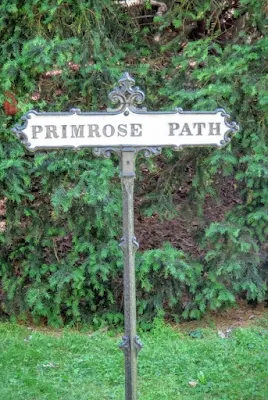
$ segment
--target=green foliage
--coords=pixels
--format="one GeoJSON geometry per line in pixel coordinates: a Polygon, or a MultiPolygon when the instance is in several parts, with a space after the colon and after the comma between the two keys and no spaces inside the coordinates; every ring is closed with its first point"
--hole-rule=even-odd
{"type": "MultiPolygon", "coordinates": [[[[144,252],[138,259],[137,274],[138,288],[137,293],[139,314],[144,315],[150,321],[152,315],[157,315],[162,312],[164,312],[175,320],[179,318],[186,305],[190,306],[192,302],[194,293],[198,292],[199,288],[202,283],[202,265],[189,259],[184,253],[173,248],[168,244],[162,249],[153,250],[144,252]]],[[[194,305],[195,312],[198,312],[198,305],[194,305]]]]}
{"type": "Polygon", "coordinates": [[[104,308],[115,301],[112,292],[112,277],[117,277],[122,263],[116,240],[118,234],[120,210],[120,186],[113,179],[116,170],[110,160],[94,159],[87,151],[69,153],[63,152],[60,156],[53,153],[36,155],[27,166],[31,179],[31,187],[25,188],[33,197],[29,199],[25,196],[19,200],[15,208],[13,202],[7,202],[7,228],[2,237],[3,246],[2,253],[5,259],[2,269],[2,287],[8,301],[5,312],[22,312],[30,308],[33,316],[46,317],[50,323],[56,322],[63,317],[79,321],[83,317],[92,318],[98,307],[104,308]],[[19,294],[23,303],[14,300],[19,294]]]}
{"type": "MultiPolygon", "coordinates": [[[[222,339],[212,330],[204,329],[201,337],[186,335],[158,321],[151,332],[141,335],[144,346],[139,358],[139,372],[138,387],[139,399],[144,400],[161,399],[166,400],[205,399],[203,398],[244,400],[253,399],[265,400],[267,396],[267,361],[268,331],[259,327],[233,330],[230,338],[222,339]],[[193,388],[189,383],[194,381],[196,384],[193,388]]],[[[1,364],[0,375],[0,398],[12,400],[55,400],[55,395],[63,400],[84,400],[119,399],[124,398],[123,353],[118,350],[118,337],[112,337],[111,333],[97,331],[84,334],[72,331],[54,331],[38,332],[35,328],[32,332],[23,327],[9,324],[0,324],[0,360],[1,364]]]]}
{"type": "MultiPolygon", "coordinates": [[[[107,94],[125,69],[131,72],[141,87],[146,89],[147,105],[149,109],[168,109],[179,106],[186,109],[207,110],[224,107],[240,125],[240,131],[227,147],[219,150],[193,149],[180,152],[164,151],[161,160],[161,168],[147,164],[152,173],[161,177],[148,187],[147,216],[158,212],[170,218],[175,215],[176,189],[188,179],[187,170],[191,171],[192,190],[188,196],[190,212],[202,222],[199,234],[204,255],[200,260],[169,246],[140,254],[137,261],[138,311],[146,323],[160,311],[173,318],[198,318],[209,308],[215,309],[235,302],[235,297],[240,294],[250,300],[262,301],[267,294],[267,268],[268,153],[267,128],[268,118],[267,71],[268,67],[267,6],[264,1],[243,0],[239,2],[213,1],[166,2],[170,8],[164,16],[149,19],[137,18],[137,13],[121,7],[113,1],[40,1],[2,0],[0,7],[1,52],[0,57],[0,103],[6,99],[6,91],[13,92],[18,102],[18,112],[14,118],[0,110],[1,137],[0,146],[0,199],[6,203],[5,228],[0,234],[1,249],[0,286],[1,309],[7,314],[43,319],[51,324],[75,323],[88,320],[96,325],[122,323],[122,256],[117,245],[121,230],[121,193],[116,160],[95,159],[89,151],[27,154],[10,131],[23,113],[31,109],[65,111],[74,106],[86,110],[104,109],[107,105],[107,94]],[[228,178],[238,190],[238,201],[223,218],[211,224],[203,217],[207,198],[220,197],[217,182],[228,178]]],[[[137,195],[148,176],[138,173],[137,195]]],[[[154,8],[146,10],[141,11],[143,17],[154,12],[154,8]]]]}
{"type": "MultiPolygon", "coordinates": [[[[263,301],[267,295],[267,261],[268,257],[267,248],[268,239],[267,220],[268,202],[267,189],[268,185],[267,164],[267,114],[267,3],[252,1],[237,2],[230,13],[227,2],[180,2],[165,18],[166,26],[172,22],[180,29],[181,41],[166,41],[161,50],[173,52],[170,65],[166,67],[164,73],[170,78],[160,92],[177,106],[182,106],[187,109],[201,110],[222,107],[232,113],[232,117],[240,123],[240,130],[229,146],[220,150],[188,153],[188,157],[192,158],[191,166],[195,171],[192,196],[197,208],[197,214],[202,216],[207,198],[219,196],[216,182],[232,176],[233,183],[239,190],[239,204],[227,213],[223,222],[212,223],[209,227],[204,221],[204,234],[203,247],[206,253],[203,262],[203,287],[196,291],[194,303],[203,311],[207,305],[213,309],[235,301],[235,295],[242,294],[249,300],[263,301]],[[193,28],[186,39],[190,19],[193,28]],[[227,30],[223,32],[223,26],[227,19],[229,25],[227,30]],[[178,73],[172,74],[177,69],[178,73]]],[[[170,168],[170,159],[166,163],[167,171],[172,171],[173,180],[169,181],[167,194],[170,199],[177,182],[182,182],[182,173],[173,165],[181,162],[181,165],[188,165],[187,154],[173,157],[173,164],[170,168]]],[[[194,310],[189,312],[189,304],[182,315],[186,316],[197,317],[199,313],[194,310]]]]}

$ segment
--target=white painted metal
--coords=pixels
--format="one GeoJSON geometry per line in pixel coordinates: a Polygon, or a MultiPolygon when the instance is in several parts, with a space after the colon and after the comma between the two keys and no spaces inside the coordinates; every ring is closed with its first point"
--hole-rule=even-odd
{"type": "Polygon", "coordinates": [[[201,146],[208,145],[221,146],[228,141],[227,134],[231,128],[224,110],[220,109],[213,112],[185,112],[179,109],[173,112],[162,113],[144,112],[136,113],[126,108],[125,113],[97,113],[81,113],[78,109],[68,113],[39,113],[31,110],[25,118],[26,122],[20,129],[27,142],[28,149],[33,151],[39,148],[72,148],[111,146],[115,147],[126,146],[142,147],[149,146],[201,146]]]}

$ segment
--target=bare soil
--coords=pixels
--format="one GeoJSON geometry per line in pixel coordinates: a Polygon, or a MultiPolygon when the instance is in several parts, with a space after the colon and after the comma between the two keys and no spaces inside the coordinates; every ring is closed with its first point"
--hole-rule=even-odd
{"type": "Polygon", "coordinates": [[[219,331],[225,331],[240,327],[246,327],[255,325],[259,325],[264,323],[268,328],[268,309],[265,305],[265,303],[258,304],[253,306],[248,304],[246,300],[237,300],[237,303],[235,307],[222,310],[208,312],[201,320],[196,320],[184,322],[174,325],[179,329],[185,331],[191,331],[196,329],[205,328],[214,328],[219,331]]]}
{"type": "MultiPolygon", "coordinates": [[[[185,183],[179,186],[173,196],[174,202],[177,212],[177,216],[171,220],[163,220],[157,214],[150,217],[145,217],[140,211],[145,198],[141,192],[137,194],[135,200],[135,231],[140,247],[141,251],[159,248],[166,242],[170,242],[175,248],[180,249],[190,254],[195,257],[202,257],[204,251],[200,247],[200,237],[208,225],[213,222],[218,222],[223,220],[227,212],[231,210],[234,206],[241,203],[238,191],[232,178],[224,178],[220,177],[216,183],[218,195],[213,197],[207,196],[204,203],[204,211],[202,216],[198,218],[195,205],[191,204],[190,193],[192,182],[192,176],[189,176],[185,183]]],[[[146,180],[143,184],[146,192],[146,180]]]]}

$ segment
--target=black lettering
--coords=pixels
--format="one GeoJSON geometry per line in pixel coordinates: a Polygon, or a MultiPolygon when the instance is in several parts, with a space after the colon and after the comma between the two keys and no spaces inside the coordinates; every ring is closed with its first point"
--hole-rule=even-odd
{"type": "Polygon", "coordinates": [[[174,131],[174,130],[178,130],[180,126],[178,123],[169,123],[169,136],[175,136],[174,131]]]}
{"type": "Polygon", "coordinates": [[[56,126],[54,125],[45,125],[46,129],[46,137],[44,138],[48,139],[53,137],[52,136],[53,134],[54,138],[58,138],[60,136],[57,133],[56,126]]]}
{"type": "Polygon", "coordinates": [[[197,135],[202,135],[202,127],[204,127],[205,129],[206,125],[207,124],[203,123],[197,122],[199,123],[194,123],[193,126],[195,129],[197,126],[197,135]]]}
{"type": "Polygon", "coordinates": [[[77,137],[83,138],[84,136],[84,125],[78,125],[80,126],[72,125],[71,124],[72,132],[71,137],[74,138],[74,137],[79,138],[77,137]]]}
{"type": "Polygon", "coordinates": [[[187,132],[187,136],[192,135],[193,135],[193,134],[190,129],[188,123],[185,123],[183,126],[183,128],[180,134],[181,135],[183,136],[185,131],[186,134],[187,132]]]}
{"type": "Polygon", "coordinates": [[[62,125],[62,138],[67,138],[67,125],[62,125]]]}
{"type": "Polygon", "coordinates": [[[131,136],[138,137],[138,136],[142,136],[142,125],[140,124],[130,124],[131,130],[131,136]]]}
{"type": "Polygon", "coordinates": [[[209,135],[220,135],[220,123],[209,123],[209,135]],[[212,132],[216,132],[215,134],[212,132]],[[215,125],[217,126],[214,126],[215,125]]]}
{"type": "Polygon", "coordinates": [[[114,135],[115,131],[115,128],[111,125],[105,125],[103,128],[103,133],[106,137],[110,137],[114,135]]]}
{"type": "Polygon", "coordinates": [[[37,139],[37,133],[39,133],[43,131],[43,130],[42,126],[32,126],[32,139],[37,139]]]}
{"type": "Polygon", "coordinates": [[[122,136],[123,137],[127,136],[127,125],[125,124],[120,124],[118,127],[118,136],[122,136]]]}
{"type": "Polygon", "coordinates": [[[88,124],[89,132],[88,137],[94,137],[94,133],[96,137],[100,137],[101,136],[99,132],[99,126],[96,124],[90,124],[89,126],[88,124]]]}

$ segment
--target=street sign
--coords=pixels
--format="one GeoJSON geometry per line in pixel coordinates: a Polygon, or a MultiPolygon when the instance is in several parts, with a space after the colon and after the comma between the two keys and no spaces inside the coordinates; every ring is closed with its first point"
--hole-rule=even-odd
{"type": "Polygon", "coordinates": [[[22,139],[28,150],[33,151],[40,149],[76,148],[93,147],[170,147],[179,148],[185,146],[222,146],[229,142],[228,134],[236,129],[236,124],[228,122],[229,117],[222,108],[211,112],[198,112],[184,111],[180,108],[173,111],[161,112],[153,112],[136,106],[144,100],[144,95],[139,88],[133,88],[134,80],[126,73],[119,82],[120,87],[111,92],[110,97],[112,101],[121,103],[118,109],[102,112],[82,112],[78,109],[73,109],[69,112],[61,112],[57,113],[29,111],[23,118],[25,122],[23,126],[16,126],[15,131],[22,139]]]}
{"type": "Polygon", "coordinates": [[[69,148],[77,149],[91,146],[95,155],[109,157],[113,151],[119,156],[123,198],[123,237],[120,244],[124,257],[124,316],[125,334],[120,346],[125,354],[125,400],[137,400],[137,354],[142,346],[136,332],[136,296],[135,273],[135,253],[139,246],[134,234],[134,203],[133,199],[135,172],[135,156],[141,150],[147,157],[161,152],[161,148],[166,146],[179,149],[185,146],[216,146],[221,147],[230,141],[229,135],[237,130],[239,126],[234,122],[230,122],[228,114],[221,108],[211,112],[193,112],[180,109],[164,112],[152,112],[141,106],[146,95],[138,88],[134,86],[135,82],[127,72],[119,81],[119,85],[109,95],[110,101],[118,107],[104,112],[82,112],[77,109],[61,113],[29,111],[23,118],[23,125],[16,125],[13,130],[29,151],[69,148]]]}

